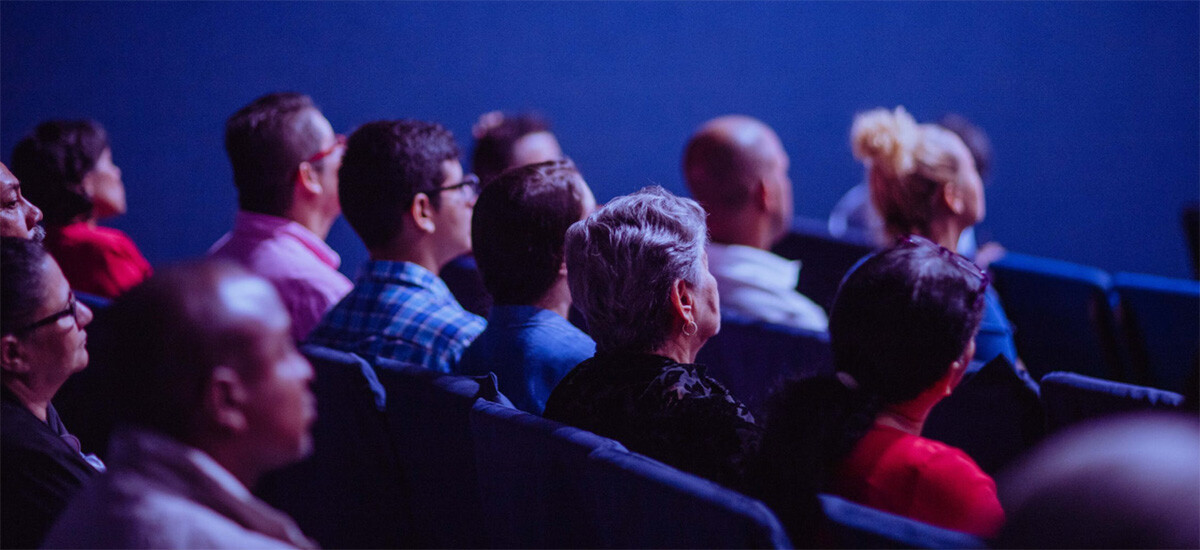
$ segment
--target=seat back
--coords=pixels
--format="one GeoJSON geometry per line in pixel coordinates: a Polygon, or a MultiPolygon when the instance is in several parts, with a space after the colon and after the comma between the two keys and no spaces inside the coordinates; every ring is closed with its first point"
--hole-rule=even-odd
{"type": "Polygon", "coordinates": [[[615,441],[518,410],[479,399],[471,412],[471,426],[474,439],[488,546],[508,548],[586,548],[601,545],[596,530],[587,474],[588,456],[598,449],[625,449],[615,441]]]}
{"type": "Polygon", "coordinates": [[[828,334],[780,325],[751,321],[723,314],[720,332],[708,340],[697,356],[696,362],[707,367],[707,374],[722,383],[749,408],[756,418],[762,419],[765,406],[770,394],[782,380],[789,378],[804,378],[834,372],[828,334]]]}
{"type": "Polygon", "coordinates": [[[1181,220],[1192,263],[1194,277],[1200,280],[1200,203],[1195,202],[1185,206],[1181,213],[1181,220]]]}
{"type": "Polygon", "coordinates": [[[88,293],[75,291],[74,293],[77,301],[85,304],[94,311],[102,310],[111,305],[112,301],[108,298],[88,293]]]}
{"type": "Polygon", "coordinates": [[[986,548],[984,541],[972,535],[935,526],[861,505],[829,494],[820,494],[819,499],[837,547],[846,548],[922,548],[937,549],[960,548],[986,548]]]}
{"type": "Polygon", "coordinates": [[[346,548],[365,547],[394,547],[404,545],[406,526],[401,524],[405,512],[400,470],[387,431],[382,389],[372,367],[357,355],[314,346],[305,346],[301,351],[312,363],[315,375],[311,388],[317,400],[317,417],[312,428],[313,452],[306,460],[267,475],[259,484],[256,492],[262,499],[292,516],[304,532],[326,547],[346,548]]]}
{"type": "Polygon", "coordinates": [[[801,260],[801,266],[797,290],[815,302],[827,311],[831,310],[836,293],[843,277],[861,258],[874,251],[876,247],[865,238],[844,237],[840,239],[831,236],[824,221],[796,218],[790,231],[771,250],[782,257],[801,260]]]}
{"type": "Polygon", "coordinates": [[[1109,381],[1069,372],[1052,372],[1043,377],[1041,384],[1041,396],[1046,416],[1047,432],[1053,432],[1082,421],[1117,413],[1152,410],[1171,411],[1182,407],[1184,397],[1177,393],[1136,385],[1109,381]]]}
{"type": "Polygon", "coordinates": [[[922,435],[940,441],[964,451],[987,473],[994,475],[1000,471],[1010,462],[1034,446],[1044,436],[1044,416],[1037,383],[1013,367],[1002,354],[984,365],[973,363],[954,392],[936,405],[927,418],[922,435]]]}
{"type": "Polygon", "coordinates": [[[760,502],[711,482],[677,470],[645,456],[616,449],[602,449],[592,453],[589,461],[593,504],[596,511],[595,524],[599,539],[598,547],[621,548],[788,548],[790,543],[782,526],[769,509],[760,502]]]}
{"type": "Polygon", "coordinates": [[[409,542],[416,547],[468,548],[485,546],[481,500],[470,423],[471,410],[482,391],[479,379],[440,373],[418,366],[380,359],[376,363],[376,371],[387,395],[386,416],[407,492],[409,542]]]}
{"type": "Polygon", "coordinates": [[[1119,273],[1114,276],[1114,288],[1118,297],[1118,311],[1127,341],[1135,382],[1169,390],[1182,392],[1196,368],[1200,346],[1200,282],[1132,273],[1119,273]]]}
{"type": "Polygon", "coordinates": [[[1020,356],[1036,380],[1051,368],[1055,368],[1114,380],[1121,379],[1125,374],[1120,358],[1110,301],[1111,277],[1104,271],[1086,266],[1009,252],[1002,259],[992,264],[990,270],[1010,320],[1015,328],[1014,336],[1020,356]]]}

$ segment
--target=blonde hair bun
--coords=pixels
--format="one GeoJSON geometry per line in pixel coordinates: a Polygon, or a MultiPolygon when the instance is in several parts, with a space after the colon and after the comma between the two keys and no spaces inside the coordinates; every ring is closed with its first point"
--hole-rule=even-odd
{"type": "Polygon", "coordinates": [[[897,106],[893,112],[883,108],[874,109],[856,116],[851,129],[851,144],[854,156],[887,175],[902,179],[916,169],[915,151],[919,140],[918,125],[912,116],[901,106],[897,106]]]}

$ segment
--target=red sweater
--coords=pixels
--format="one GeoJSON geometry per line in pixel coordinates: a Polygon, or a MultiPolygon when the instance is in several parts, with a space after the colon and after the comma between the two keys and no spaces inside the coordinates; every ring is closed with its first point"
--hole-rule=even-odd
{"type": "Polygon", "coordinates": [[[46,247],[59,264],[72,289],[108,298],[114,298],[149,277],[152,271],[150,265],[126,234],[116,229],[89,226],[85,221],[48,230],[45,242],[46,247]]]}
{"type": "Polygon", "coordinates": [[[934,525],[986,537],[994,535],[1004,522],[1004,513],[999,504],[993,479],[982,471],[970,457],[960,450],[935,441],[906,433],[896,429],[877,425],[870,430],[843,462],[836,474],[832,489],[835,494],[864,505],[934,525]]]}

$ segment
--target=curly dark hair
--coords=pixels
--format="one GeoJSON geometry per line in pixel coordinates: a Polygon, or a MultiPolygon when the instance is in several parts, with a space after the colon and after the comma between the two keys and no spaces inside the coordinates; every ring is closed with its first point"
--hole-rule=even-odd
{"type": "Polygon", "coordinates": [[[83,178],[94,169],[100,157],[110,146],[106,130],[95,120],[52,120],[43,122],[17,144],[12,153],[11,171],[21,181],[23,194],[44,212],[44,224],[49,227],[60,227],[92,216],[94,204],[82,186],[83,178]]]}

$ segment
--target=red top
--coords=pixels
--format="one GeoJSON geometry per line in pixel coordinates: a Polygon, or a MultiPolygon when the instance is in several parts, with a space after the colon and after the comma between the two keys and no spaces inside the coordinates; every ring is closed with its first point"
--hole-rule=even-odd
{"type": "Polygon", "coordinates": [[[153,269],[126,234],[116,229],[88,225],[85,221],[58,228],[48,230],[45,245],[60,266],[72,289],[111,299],[131,288],[150,276],[153,269]]]}
{"type": "Polygon", "coordinates": [[[906,433],[894,428],[875,425],[846,458],[837,472],[832,489],[835,494],[864,505],[934,525],[986,537],[994,535],[1004,523],[1004,513],[1000,506],[993,479],[982,471],[971,458],[962,451],[939,442],[906,433]]]}

